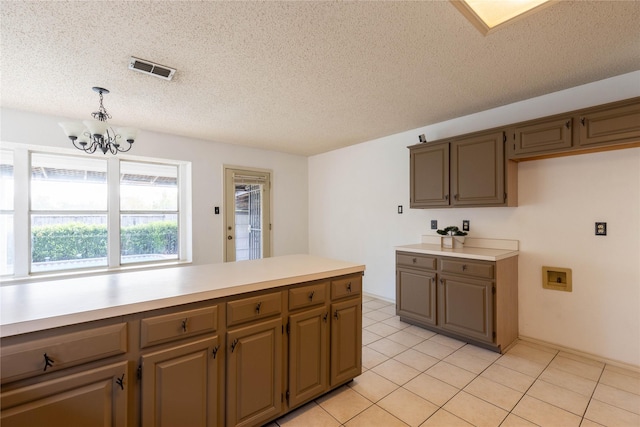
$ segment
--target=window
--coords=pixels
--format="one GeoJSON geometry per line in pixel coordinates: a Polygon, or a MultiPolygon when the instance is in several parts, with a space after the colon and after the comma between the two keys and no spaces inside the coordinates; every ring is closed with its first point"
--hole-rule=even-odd
{"type": "Polygon", "coordinates": [[[107,252],[108,248],[107,211],[107,159],[99,159],[34,153],[31,157],[31,179],[30,183],[31,209],[30,215],[31,245],[31,272],[39,272],[94,267],[103,267],[108,265],[107,252]]]}
{"type": "Polygon", "coordinates": [[[9,275],[14,273],[14,235],[13,231],[14,207],[14,181],[13,152],[6,150],[1,150],[0,153],[0,275],[9,275]]]}
{"type": "Polygon", "coordinates": [[[120,221],[121,259],[122,264],[144,261],[178,259],[178,168],[175,166],[123,161],[120,165],[120,203],[121,217],[120,221]]]}
{"type": "Polygon", "coordinates": [[[80,270],[110,269],[147,263],[190,261],[190,238],[184,230],[190,230],[190,218],[186,215],[190,201],[190,166],[188,162],[160,161],[156,159],[127,158],[60,154],[56,152],[32,152],[20,145],[11,150],[1,150],[0,215],[0,275],[19,278],[33,274],[80,270]]]}

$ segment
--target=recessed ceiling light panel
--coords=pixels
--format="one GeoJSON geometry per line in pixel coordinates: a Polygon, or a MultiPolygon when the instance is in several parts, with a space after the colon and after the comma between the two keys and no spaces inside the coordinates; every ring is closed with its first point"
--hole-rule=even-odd
{"type": "Polygon", "coordinates": [[[129,63],[129,69],[135,71],[161,78],[167,80],[172,80],[174,73],[175,75],[176,69],[168,67],[149,61],[141,59],[135,57],[131,57],[129,63]]]}
{"type": "Polygon", "coordinates": [[[541,7],[552,3],[550,0],[451,0],[452,4],[477,28],[485,35],[493,31],[499,26],[529,14],[540,9],[541,7]]]}

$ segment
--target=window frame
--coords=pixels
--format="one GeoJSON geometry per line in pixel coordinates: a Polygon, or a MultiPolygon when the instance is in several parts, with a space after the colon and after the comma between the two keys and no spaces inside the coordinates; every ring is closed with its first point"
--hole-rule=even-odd
{"type": "Polygon", "coordinates": [[[107,272],[113,272],[171,266],[192,261],[191,174],[191,162],[187,161],[127,155],[107,157],[107,225],[108,233],[107,266],[48,271],[31,273],[31,217],[32,213],[30,204],[31,160],[32,153],[52,154],[65,156],[82,157],[87,155],[66,149],[48,149],[44,147],[21,144],[11,144],[2,142],[0,148],[13,152],[14,165],[14,274],[0,276],[0,282],[4,283],[46,277],[100,274],[107,272]],[[178,259],[158,260],[121,264],[120,253],[120,160],[174,166],[178,167],[178,259]],[[28,191],[18,191],[24,189],[28,191]]]}

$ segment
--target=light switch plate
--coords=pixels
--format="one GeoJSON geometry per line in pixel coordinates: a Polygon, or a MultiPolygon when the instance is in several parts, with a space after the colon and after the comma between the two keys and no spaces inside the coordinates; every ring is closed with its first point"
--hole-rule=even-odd
{"type": "Polygon", "coordinates": [[[437,220],[431,220],[431,229],[433,230],[437,229],[437,220]]]}

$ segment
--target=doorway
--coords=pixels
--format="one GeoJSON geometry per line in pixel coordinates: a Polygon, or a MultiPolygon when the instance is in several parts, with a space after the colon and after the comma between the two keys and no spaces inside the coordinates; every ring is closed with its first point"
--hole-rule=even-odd
{"type": "Polygon", "coordinates": [[[252,170],[224,167],[225,179],[224,183],[225,193],[225,262],[258,259],[270,256],[270,236],[271,232],[270,205],[271,172],[262,170],[252,170]]]}

